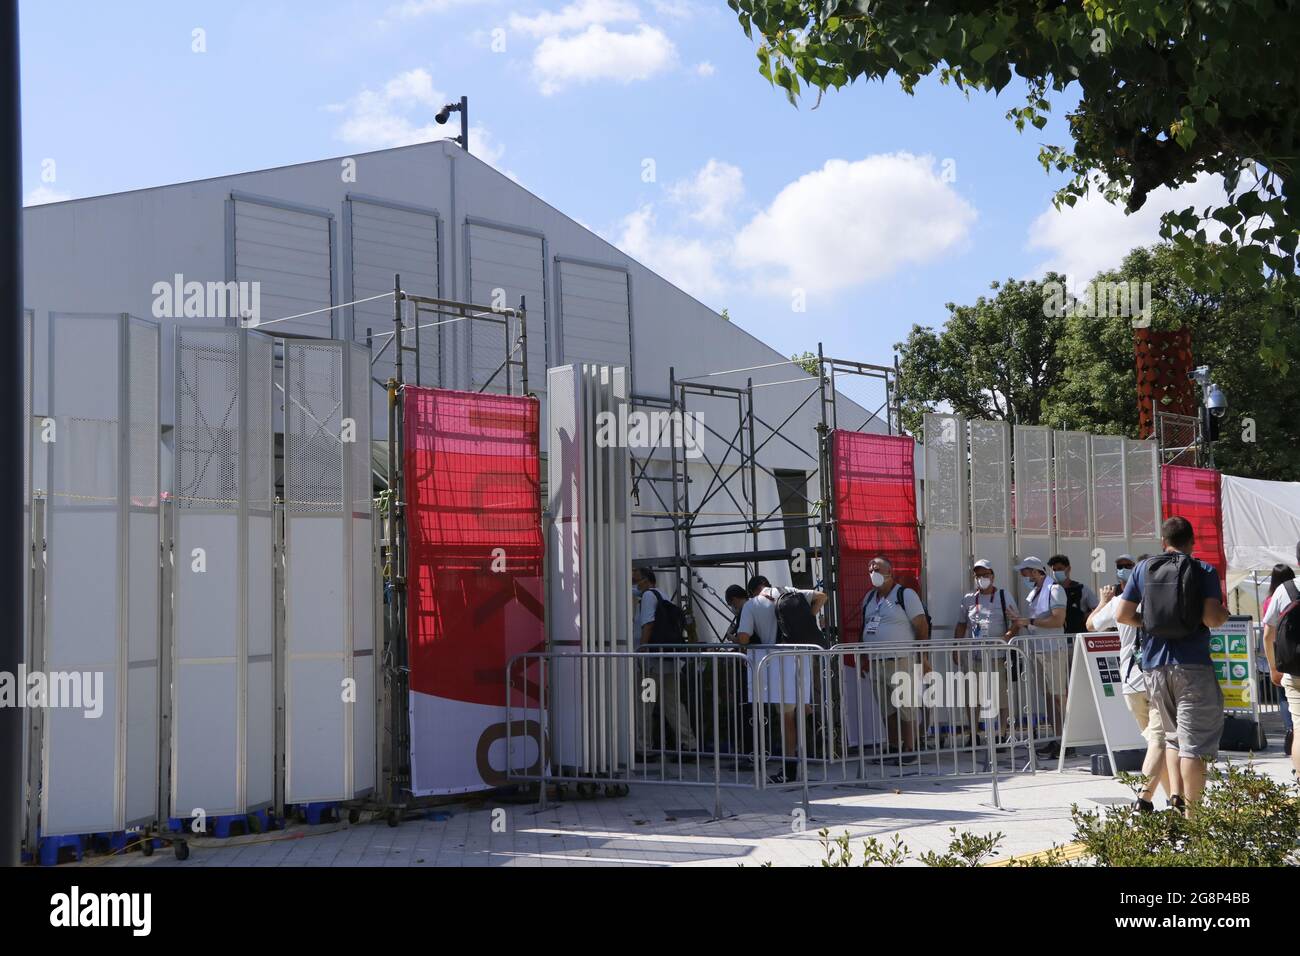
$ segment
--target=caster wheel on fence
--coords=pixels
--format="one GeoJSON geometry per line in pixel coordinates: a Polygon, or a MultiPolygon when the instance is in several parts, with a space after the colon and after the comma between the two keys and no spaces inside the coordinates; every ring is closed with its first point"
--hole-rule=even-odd
{"type": "Polygon", "coordinates": [[[145,837],[140,847],[142,855],[146,857],[150,857],[153,855],[154,851],[153,841],[151,837],[145,837]]]}
{"type": "Polygon", "coordinates": [[[597,785],[589,783],[580,783],[577,787],[577,792],[580,797],[589,798],[596,796],[597,792],[597,785]]]}
{"type": "Polygon", "coordinates": [[[618,784],[609,784],[604,786],[604,795],[608,798],[615,798],[627,796],[627,789],[626,785],[618,784]]]}
{"type": "Polygon", "coordinates": [[[359,823],[361,815],[361,811],[356,808],[349,809],[348,818],[348,822],[353,825],[359,823]]]}
{"type": "Polygon", "coordinates": [[[394,828],[398,826],[401,821],[401,815],[399,811],[395,810],[390,810],[387,815],[386,820],[388,826],[394,828]]]}
{"type": "Polygon", "coordinates": [[[189,858],[190,852],[188,845],[185,841],[177,841],[174,845],[174,852],[175,858],[179,861],[183,861],[189,858]]]}

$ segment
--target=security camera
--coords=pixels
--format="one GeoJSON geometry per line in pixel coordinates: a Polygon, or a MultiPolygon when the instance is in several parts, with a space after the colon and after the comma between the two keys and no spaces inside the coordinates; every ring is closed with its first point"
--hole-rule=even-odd
{"type": "Polygon", "coordinates": [[[1226,397],[1216,384],[1211,386],[1205,400],[1206,406],[1212,416],[1222,419],[1227,413],[1228,409],[1228,402],[1226,397]]]}
{"type": "Polygon", "coordinates": [[[435,121],[440,125],[444,125],[449,121],[451,107],[449,105],[443,107],[435,116],[435,121]]]}

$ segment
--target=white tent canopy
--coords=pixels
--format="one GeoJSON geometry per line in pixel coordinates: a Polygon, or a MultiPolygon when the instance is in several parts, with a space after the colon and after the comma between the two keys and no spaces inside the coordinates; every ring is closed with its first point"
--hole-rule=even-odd
{"type": "Polygon", "coordinates": [[[1253,590],[1253,575],[1257,573],[1261,586],[1261,595],[1266,594],[1268,574],[1277,563],[1295,566],[1297,544],[1300,540],[1300,482],[1279,482],[1222,475],[1222,498],[1225,552],[1228,564],[1228,586],[1230,590],[1239,587],[1253,590]]]}

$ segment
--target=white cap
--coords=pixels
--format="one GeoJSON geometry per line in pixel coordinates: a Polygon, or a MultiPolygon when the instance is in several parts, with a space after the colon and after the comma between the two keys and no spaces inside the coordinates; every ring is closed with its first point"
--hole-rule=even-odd
{"type": "Polygon", "coordinates": [[[1120,561],[1126,560],[1130,562],[1135,564],[1136,562],[1135,558],[1131,555],[1127,554],[1120,554],[1116,559],[1116,564],[1120,561]]]}
{"type": "Polygon", "coordinates": [[[1036,556],[1029,556],[1022,560],[1015,568],[1017,572],[1029,569],[1036,570],[1046,574],[1047,568],[1044,562],[1036,556]]]}
{"type": "Polygon", "coordinates": [[[974,562],[973,568],[980,568],[992,571],[993,569],[990,562],[986,559],[979,559],[974,562]]]}

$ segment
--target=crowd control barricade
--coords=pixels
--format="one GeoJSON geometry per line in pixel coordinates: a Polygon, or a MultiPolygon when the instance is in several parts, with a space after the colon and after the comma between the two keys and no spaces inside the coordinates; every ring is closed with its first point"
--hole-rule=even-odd
{"type": "Polygon", "coordinates": [[[759,741],[755,750],[765,785],[869,783],[872,779],[1013,772],[1035,769],[1033,727],[1022,718],[1029,710],[1026,685],[1011,676],[1026,669],[1022,650],[1003,641],[932,640],[896,643],[846,644],[813,652],[779,647],[757,664],[755,677],[760,686],[793,687],[796,719],[784,716],[781,725],[759,724],[774,736],[759,741]]]}
{"type": "Polygon", "coordinates": [[[1020,635],[1012,639],[1011,644],[1021,650],[1023,657],[1023,669],[1016,675],[1022,707],[1021,720],[1037,745],[1059,743],[1063,729],[1070,678],[1074,635],[1052,634],[1020,635]]]}
{"type": "Polygon", "coordinates": [[[506,753],[515,753],[512,736],[536,735],[542,742],[537,761],[528,766],[508,765],[507,780],[539,783],[543,801],[547,784],[577,784],[581,792],[599,787],[625,791],[628,784],[664,784],[714,787],[716,796],[723,787],[756,788],[758,781],[752,743],[762,734],[754,726],[750,699],[754,656],[738,645],[704,644],[644,647],[636,651],[540,653],[516,654],[506,665],[506,753]],[[589,707],[566,706],[556,695],[577,691],[589,707]],[[577,743],[559,750],[554,743],[561,740],[577,743]]]}

